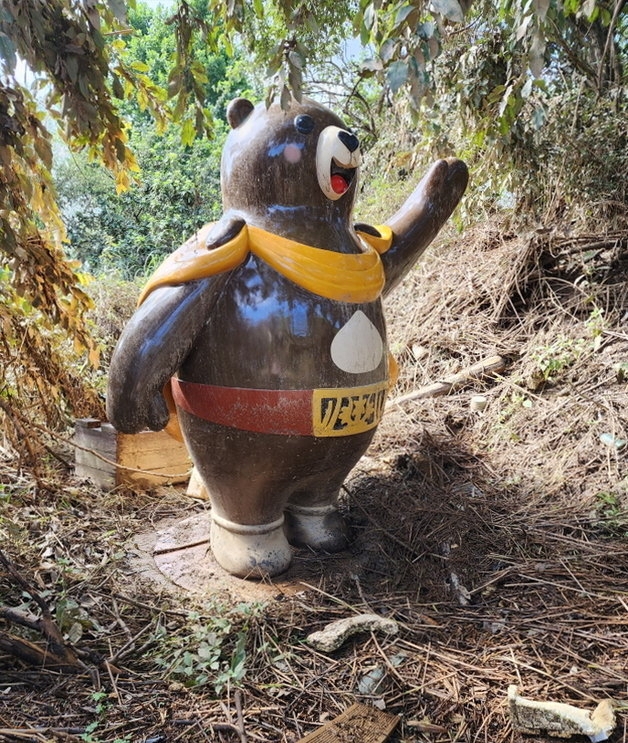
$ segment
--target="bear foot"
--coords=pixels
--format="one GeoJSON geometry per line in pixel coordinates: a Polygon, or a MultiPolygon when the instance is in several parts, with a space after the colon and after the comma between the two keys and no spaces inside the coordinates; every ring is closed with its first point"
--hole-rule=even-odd
{"type": "Polygon", "coordinates": [[[289,503],[286,510],[286,530],[288,541],[295,546],[309,547],[317,551],[336,552],[343,550],[348,545],[348,531],[345,523],[334,505],[312,506],[303,506],[289,503]]]}
{"type": "Polygon", "coordinates": [[[292,558],[292,553],[284,532],[284,516],[269,524],[255,525],[242,525],[212,514],[211,535],[211,547],[215,558],[222,567],[234,576],[245,578],[264,578],[278,575],[288,569],[292,558]]]}

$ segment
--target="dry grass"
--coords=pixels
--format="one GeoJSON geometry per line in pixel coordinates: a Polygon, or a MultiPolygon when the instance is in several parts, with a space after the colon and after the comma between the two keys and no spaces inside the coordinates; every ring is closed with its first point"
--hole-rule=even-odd
{"type": "MultiPolygon", "coordinates": [[[[402,374],[395,395],[431,382],[496,353],[509,360],[505,374],[445,397],[407,403],[387,413],[371,450],[346,485],[341,502],[352,528],[357,570],[347,575],[339,558],[296,553],[296,560],[308,560],[317,579],[302,593],[260,606],[236,607],[215,598],[195,601],[131,580],[124,539],[167,517],[194,511],[198,507],[175,489],[156,494],[98,493],[62,474],[37,485],[7,457],[0,464],[2,505],[0,535],[4,549],[33,588],[46,599],[84,664],[75,675],[25,666],[9,654],[0,655],[0,740],[171,743],[175,741],[295,741],[359,700],[402,715],[393,742],[515,741],[505,702],[507,684],[516,683],[524,696],[568,702],[590,708],[603,697],[628,704],[628,446],[615,445],[628,438],[628,235],[573,237],[544,233],[522,238],[487,226],[434,250],[391,299],[389,310],[391,343],[401,360],[402,374]],[[399,621],[398,636],[361,635],[328,656],[306,645],[305,636],[335,618],[370,610],[399,621]],[[198,649],[205,640],[218,667],[207,673],[198,649]],[[489,403],[482,414],[470,410],[468,398],[482,391],[489,403]],[[184,651],[190,652],[187,677],[181,668],[184,651]],[[246,672],[242,679],[236,663],[244,659],[246,672]]],[[[6,573],[0,580],[2,604],[32,612],[37,609],[6,573]]],[[[37,633],[4,621],[0,630],[39,641],[37,633]]],[[[627,716],[621,709],[613,743],[628,739],[627,716]]]]}

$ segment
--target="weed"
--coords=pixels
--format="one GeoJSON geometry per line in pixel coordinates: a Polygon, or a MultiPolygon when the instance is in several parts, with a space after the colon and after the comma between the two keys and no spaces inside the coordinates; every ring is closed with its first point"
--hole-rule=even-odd
{"type": "Polygon", "coordinates": [[[258,613],[261,605],[253,604],[240,604],[229,611],[213,606],[213,615],[208,618],[191,614],[192,624],[186,626],[180,635],[168,636],[163,645],[162,653],[156,659],[157,664],[166,670],[166,677],[173,677],[183,682],[188,688],[212,684],[217,695],[227,686],[240,684],[246,673],[247,647],[250,619],[258,613]]]}
{"type": "Polygon", "coordinates": [[[498,424],[502,426],[508,423],[515,414],[523,408],[528,409],[532,408],[533,404],[531,399],[523,393],[517,391],[513,391],[508,402],[500,411],[498,420],[498,424]]]}
{"type": "Polygon", "coordinates": [[[581,339],[562,338],[547,346],[540,347],[533,356],[535,362],[541,379],[546,382],[553,382],[563,372],[572,367],[581,356],[588,348],[587,340],[581,339]]]}
{"type": "Polygon", "coordinates": [[[622,501],[621,495],[617,493],[609,491],[601,491],[596,494],[596,510],[604,529],[609,536],[628,538],[628,510],[622,501]]]}
{"type": "MultiPolygon", "coordinates": [[[[94,736],[98,729],[105,721],[106,716],[110,706],[108,702],[109,696],[107,692],[101,690],[91,693],[91,700],[95,703],[94,710],[99,719],[93,721],[86,726],[84,731],[80,736],[80,740],[86,743],[101,743],[99,737],[94,736]]],[[[131,743],[131,738],[127,736],[120,738],[118,737],[114,739],[113,743],[131,743]]]]}
{"type": "Polygon", "coordinates": [[[620,362],[613,366],[616,374],[617,382],[622,383],[628,381],[628,362],[620,362]]]}
{"type": "Polygon", "coordinates": [[[585,325],[590,335],[593,337],[594,341],[602,335],[608,324],[601,308],[596,306],[591,312],[589,318],[586,320],[585,325]]]}

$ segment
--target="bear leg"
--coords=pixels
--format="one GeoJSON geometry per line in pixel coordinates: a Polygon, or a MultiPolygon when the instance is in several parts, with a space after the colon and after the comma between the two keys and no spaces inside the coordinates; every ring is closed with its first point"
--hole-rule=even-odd
{"type": "Polygon", "coordinates": [[[308,547],[317,551],[330,552],[337,552],[342,550],[348,545],[348,528],[334,504],[311,506],[307,506],[288,503],[286,511],[286,524],[285,528],[288,540],[293,545],[301,547],[308,547]]]}
{"type": "Polygon", "coordinates": [[[308,547],[316,551],[335,552],[343,550],[348,545],[348,529],[337,509],[338,492],[346,476],[346,472],[342,472],[331,479],[327,479],[323,482],[319,475],[314,481],[307,482],[307,489],[300,489],[293,492],[286,507],[286,533],[289,542],[295,546],[308,547]]]}
{"type": "Polygon", "coordinates": [[[231,574],[244,578],[260,578],[277,575],[288,569],[292,556],[291,550],[284,533],[284,516],[272,522],[256,525],[240,524],[217,515],[212,509],[212,518],[210,539],[212,551],[218,563],[231,574]]]}
{"type": "Polygon", "coordinates": [[[207,490],[212,506],[211,547],[217,562],[232,574],[243,577],[276,576],[288,568],[292,555],[289,543],[322,551],[335,552],[346,548],[348,531],[336,507],[338,493],[343,482],[370,442],[373,430],[347,437],[318,438],[303,436],[285,436],[254,433],[205,421],[179,409],[179,414],[189,451],[207,490]]]}

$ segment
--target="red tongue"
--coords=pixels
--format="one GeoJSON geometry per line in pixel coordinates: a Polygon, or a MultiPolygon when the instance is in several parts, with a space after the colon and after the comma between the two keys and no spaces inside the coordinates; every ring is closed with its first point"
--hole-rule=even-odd
{"type": "Polygon", "coordinates": [[[333,191],[338,194],[342,194],[346,192],[349,187],[349,184],[343,176],[338,174],[331,175],[331,186],[333,191]]]}

